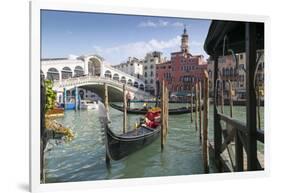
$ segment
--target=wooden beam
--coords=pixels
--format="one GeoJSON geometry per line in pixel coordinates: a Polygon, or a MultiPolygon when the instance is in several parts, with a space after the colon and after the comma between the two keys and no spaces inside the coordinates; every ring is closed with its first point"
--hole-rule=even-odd
{"type": "MultiPolygon", "coordinates": [[[[209,80],[207,71],[205,71],[204,84],[204,115],[203,130],[202,135],[203,133],[203,141],[202,145],[203,153],[203,157],[204,169],[205,173],[208,173],[209,171],[209,163],[208,146],[208,123],[209,105],[209,80]]],[[[200,115],[201,113],[201,103],[199,107],[200,109],[200,115]]],[[[201,123],[201,118],[200,121],[201,123]]],[[[199,98],[201,98],[200,96],[199,98]]],[[[201,128],[200,131],[201,132],[201,128]]],[[[201,133],[199,134],[201,135],[201,133]]],[[[201,95],[201,92],[200,93],[201,95]]]]}
{"type": "Polygon", "coordinates": [[[229,99],[230,113],[230,117],[234,116],[233,115],[233,107],[232,92],[232,83],[229,79],[228,84],[229,82],[229,99]]]}
{"type": "Polygon", "coordinates": [[[254,85],[255,68],[256,58],[256,24],[252,22],[248,22],[244,25],[246,25],[245,37],[246,43],[246,88],[247,110],[247,124],[248,134],[247,143],[248,147],[247,158],[247,169],[250,171],[257,170],[257,147],[256,134],[257,130],[256,105],[256,97],[254,85]]]}
{"type": "MultiPolygon", "coordinates": [[[[214,123],[213,121],[214,125],[214,154],[215,160],[217,164],[217,168],[219,172],[222,172],[222,165],[220,161],[220,156],[222,140],[222,133],[219,121],[218,113],[217,110],[216,105],[214,105],[213,106],[213,113],[214,119],[213,117],[214,123]]],[[[214,76],[213,83],[215,84],[218,78],[218,56],[214,56],[214,76]]],[[[214,94],[216,100],[217,97],[217,91],[214,86],[214,94]]],[[[216,102],[214,99],[215,103],[216,104],[216,102]]]]}
{"type": "Polygon", "coordinates": [[[221,112],[223,115],[224,111],[224,87],[223,89],[224,84],[222,83],[224,83],[222,79],[221,81],[221,112]]]}
{"type": "Polygon", "coordinates": [[[243,147],[242,140],[240,138],[239,131],[237,128],[235,131],[235,171],[243,171],[244,169],[244,162],[243,147]]]}
{"type": "Polygon", "coordinates": [[[123,84],[123,110],[124,108],[123,115],[123,133],[126,133],[127,129],[127,103],[126,90],[126,86],[127,85],[123,84]]]}
{"type": "Polygon", "coordinates": [[[105,108],[108,114],[109,109],[108,104],[108,88],[106,83],[104,83],[104,102],[105,108]]]}
{"type": "Polygon", "coordinates": [[[193,121],[193,100],[194,88],[192,84],[191,89],[191,103],[190,101],[191,107],[191,124],[193,121]]]}
{"type": "Polygon", "coordinates": [[[219,113],[218,114],[219,120],[222,120],[227,123],[231,125],[235,128],[239,130],[245,134],[247,135],[248,134],[247,125],[239,120],[233,118],[227,115],[226,115],[219,113]]]}
{"type": "Polygon", "coordinates": [[[199,81],[198,86],[198,92],[199,98],[198,96],[199,100],[198,98],[198,103],[199,119],[199,139],[201,142],[202,130],[202,114],[201,101],[201,97],[202,93],[201,88],[202,90],[201,86],[202,88],[201,83],[201,81],[199,81]]]}
{"type": "Polygon", "coordinates": [[[195,128],[197,132],[198,129],[198,82],[196,82],[195,87],[195,128]]]}

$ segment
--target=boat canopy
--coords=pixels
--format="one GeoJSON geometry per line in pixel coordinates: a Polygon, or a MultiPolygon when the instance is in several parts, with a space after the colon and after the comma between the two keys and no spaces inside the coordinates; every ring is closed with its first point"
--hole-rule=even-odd
{"type": "MultiPolygon", "coordinates": [[[[225,49],[225,53],[228,49],[232,49],[235,53],[240,53],[245,52],[245,36],[246,38],[245,31],[246,22],[232,21],[223,21],[213,20],[211,23],[204,45],[204,49],[206,53],[212,56],[216,55],[218,56],[222,56],[223,54],[223,49],[225,49]],[[223,48],[224,46],[225,44],[225,48],[223,48]]],[[[263,49],[264,47],[264,23],[259,22],[261,23],[256,23],[257,50],[258,49],[263,49]]]]}

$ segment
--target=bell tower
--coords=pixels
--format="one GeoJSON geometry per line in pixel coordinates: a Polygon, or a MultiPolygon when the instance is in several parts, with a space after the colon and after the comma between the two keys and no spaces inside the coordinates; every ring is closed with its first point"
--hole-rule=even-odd
{"type": "Polygon", "coordinates": [[[181,40],[181,50],[182,52],[189,53],[188,39],[188,35],[186,31],[186,26],[185,24],[183,33],[181,37],[182,37],[181,40]]]}

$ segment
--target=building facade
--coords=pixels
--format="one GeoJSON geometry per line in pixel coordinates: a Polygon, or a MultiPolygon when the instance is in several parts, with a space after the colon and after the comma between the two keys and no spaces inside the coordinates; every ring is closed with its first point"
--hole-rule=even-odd
{"type": "Polygon", "coordinates": [[[143,65],[143,79],[145,83],[145,90],[153,95],[157,94],[156,93],[156,68],[157,64],[164,62],[164,60],[161,52],[154,51],[154,52],[147,53],[144,59],[144,60],[141,61],[143,65]]]}
{"type": "Polygon", "coordinates": [[[143,79],[143,66],[141,61],[137,58],[133,57],[129,57],[127,61],[123,63],[113,66],[114,68],[126,73],[139,79],[143,79]]]}
{"type": "Polygon", "coordinates": [[[185,27],[182,35],[181,44],[181,51],[171,53],[171,57],[170,60],[159,64],[157,64],[156,71],[156,79],[161,82],[164,80],[167,84],[168,88],[170,92],[170,98],[176,100],[184,100],[190,94],[191,88],[195,83],[203,79],[204,74],[204,70],[207,70],[207,63],[204,59],[204,55],[192,55],[189,51],[188,39],[188,35],[185,27]]]}
{"type": "MultiPolygon", "coordinates": [[[[220,80],[222,80],[223,88],[225,97],[228,97],[229,81],[232,83],[232,87],[234,91],[234,99],[238,99],[237,100],[246,98],[246,54],[244,53],[239,53],[235,55],[236,59],[231,55],[221,56],[218,59],[218,68],[219,72],[218,75],[220,80]],[[236,62],[237,60],[237,64],[236,66],[236,62]]],[[[257,58],[259,58],[258,65],[256,73],[256,85],[259,86],[259,90],[263,91],[264,87],[264,51],[260,49],[257,53],[257,58]]],[[[208,70],[210,81],[211,79],[210,86],[211,92],[213,92],[215,86],[213,82],[214,66],[214,61],[210,59],[208,59],[208,70]]]]}

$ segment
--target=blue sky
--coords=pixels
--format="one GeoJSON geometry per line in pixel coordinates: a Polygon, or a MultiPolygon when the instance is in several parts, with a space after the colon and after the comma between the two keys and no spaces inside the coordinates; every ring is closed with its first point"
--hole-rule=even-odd
{"type": "Polygon", "coordinates": [[[41,45],[43,58],[62,57],[67,57],[71,55],[98,54],[102,56],[105,60],[114,65],[124,61],[130,56],[141,58],[148,52],[156,50],[163,52],[164,56],[170,57],[170,52],[180,51],[180,36],[183,32],[184,25],[186,25],[189,36],[190,53],[195,54],[203,54],[206,59],[207,55],[203,50],[203,46],[211,20],[188,19],[161,17],[135,16],[107,14],[75,12],[53,11],[44,10],[41,14],[41,29],[42,39],[41,45]]]}

